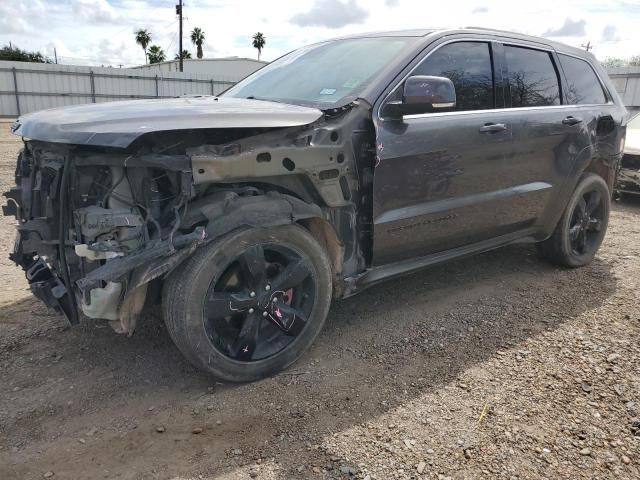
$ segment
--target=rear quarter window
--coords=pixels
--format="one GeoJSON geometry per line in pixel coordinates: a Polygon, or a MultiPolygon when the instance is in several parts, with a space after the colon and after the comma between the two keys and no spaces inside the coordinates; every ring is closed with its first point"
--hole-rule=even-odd
{"type": "Polygon", "coordinates": [[[508,82],[512,108],[560,105],[560,89],[557,72],[549,52],[523,47],[505,46],[505,50],[508,72],[508,82]]]}
{"type": "Polygon", "coordinates": [[[559,54],[560,63],[564,72],[567,82],[567,86],[566,99],[568,104],[603,104],[608,102],[602,86],[597,76],[589,63],[581,59],[562,54],[559,54]]]}

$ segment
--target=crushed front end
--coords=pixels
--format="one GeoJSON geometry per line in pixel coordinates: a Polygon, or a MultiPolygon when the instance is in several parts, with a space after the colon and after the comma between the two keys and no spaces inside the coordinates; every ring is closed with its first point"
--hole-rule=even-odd
{"type": "MultiPolygon", "coordinates": [[[[68,129],[23,122],[16,132],[26,139],[16,167],[16,187],[5,193],[7,204],[2,211],[17,218],[17,238],[11,258],[24,269],[34,294],[48,305],[64,313],[73,324],[83,317],[109,320],[117,332],[132,333],[145,304],[158,300],[162,280],[203,245],[239,228],[257,228],[300,223],[325,244],[333,262],[335,296],[342,296],[342,278],[361,272],[370,261],[372,178],[375,147],[369,105],[361,103],[327,112],[313,111],[313,118],[297,118],[299,107],[246,100],[252,108],[258,102],[260,108],[292,109],[296,117],[284,120],[301,125],[283,126],[270,120],[276,126],[263,126],[274,115],[242,120],[246,126],[156,131],[138,135],[78,133],[64,142],[54,141],[68,129]],[[39,135],[37,141],[26,134],[39,135]]],[[[216,100],[197,100],[215,108],[216,100]]],[[[106,129],[100,124],[93,131],[106,129]]],[[[155,127],[164,128],[164,120],[155,127]]]]}
{"type": "Polygon", "coordinates": [[[130,156],[112,152],[107,148],[85,148],[41,142],[28,141],[19,156],[15,173],[16,187],[5,193],[7,205],[3,206],[3,215],[14,215],[17,220],[17,236],[11,259],[24,269],[33,293],[49,306],[63,312],[72,323],[77,323],[80,314],[90,317],[111,320],[116,331],[131,332],[144,304],[149,282],[163,274],[204,240],[206,233],[202,227],[191,227],[186,231],[180,228],[189,200],[194,196],[189,162],[185,156],[166,156],[151,152],[130,156]]]}

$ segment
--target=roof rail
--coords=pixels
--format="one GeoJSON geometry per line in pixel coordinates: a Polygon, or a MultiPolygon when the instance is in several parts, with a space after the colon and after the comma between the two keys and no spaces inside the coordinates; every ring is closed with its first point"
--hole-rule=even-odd
{"type": "Polygon", "coordinates": [[[513,34],[514,33],[522,35],[526,35],[522,33],[512,30],[505,30],[492,28],[488,27],[472,26],[468,26],[464,27],[460,27],[463,29],[471,29],[482,30],[498,32],[503,33],[509,33],[513,34]]]}

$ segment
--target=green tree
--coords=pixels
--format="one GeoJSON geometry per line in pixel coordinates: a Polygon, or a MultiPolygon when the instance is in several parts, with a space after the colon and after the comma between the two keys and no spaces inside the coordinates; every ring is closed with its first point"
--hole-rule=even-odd
{"type": "Polygon", "coordinates": [[[147,52],[147,48],[151,41],[151,34],[145,29],[140,29],[135,32],[135,39],[136,43],[140,45],[143,48],[145,56],[145,63],[149,63],[149,60],[147,52]]]}
{"type": "Polygon", "coordinates": [[[192,42],[197,48],[197,58],[200,59],[203,57],[203,51],[202,46],[204,42],[205,38],[204,32],[199,27],[195,27],[192,31],[190,37],[192,42]]]}
{"type": "Polygon", "coordinates": [[[264,35],[260,32],[258,32],[252,36],[252,46],[258,50],[258,60],[260,60],[261,53],[266,44],[266,39],[264,35]]]}
{"type": "Polygon", "coordinates": [[[611,57],[605,58],[602,64],[605,68],[618,67],[636,66],[640,66],[640,55],[635,55],[627,58],[611,57]]]}
{"type": "Polygon", "coordinates": [[[54,63],[40,52],[23,50],[17,47],[5,45],[4,47],[0,48],[0,60],[40,63],[54,63]]]}
{"type": "MultiPolygon", "coordinates": [[[[184,49],[182,53],[182,58],[185,59],[191,59],[192,57],[191,53],[188,50],[184,49]]],[[[176,54],[174,58],[175,60],[179,60],[180,59],[180,55],[176,54]]]]}
{"type": "Polygon", "coordinates": [[[165,53],[161,47],[157,45],[151,45],[148,50],[148,58],[149,64],[153,64],[163,62],[167,59],[165,53]]]}
{"type": "Polygon", "coordinates": [[[606,57],[602,63],[602,64],[605,68],[618,67],[624,66],[626,62],[625,61],[624,59],[615,57],[606,57]]]}

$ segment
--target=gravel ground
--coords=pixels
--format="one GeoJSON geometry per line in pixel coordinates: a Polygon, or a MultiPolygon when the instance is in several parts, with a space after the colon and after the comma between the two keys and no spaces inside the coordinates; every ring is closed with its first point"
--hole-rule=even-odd
{"type": "MultiPolygon", "coordinates": [[[[310,352],[288,372],[250,385],[222,385],[190,367],[172,344],[158,315],[150,315],[132,338],[120,337],[100,322],[70,328],[60,316],[48,311],[29,294],[22,272],[0,255],[0,479],[244,479],[308,478],[435,479],[640,478],[640,412],[640,201],[615,204],[605,245],[591,266],[577,270],[559,269],[538,259],[532,246],[515,246],[431,269],[375,288],[333,306],[328,324],[310,352]]],[[[19,143],[7,133],[8,124],[0,124],[0,191],[9,188],[19,143]]],[[[1,219],[0,248],[5,253],[11,248],[14,234],[11,220],[1,219]]]]}

